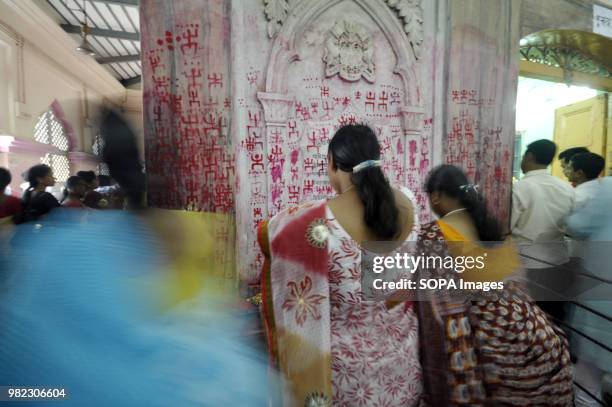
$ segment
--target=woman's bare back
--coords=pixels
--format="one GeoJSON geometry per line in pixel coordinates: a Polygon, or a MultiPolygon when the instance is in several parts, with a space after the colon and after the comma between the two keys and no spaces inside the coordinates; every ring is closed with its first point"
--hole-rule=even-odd
{"type": "MultiPolygon", "coordinates": [[[[364,207],[355,189],[351,189],[340,195],[328,201],[328,206],[337,221],[353,240],[361,244],[368,241],[378,241],[382,240],[373,233],[366,225],[364,219],[364,207]]],[[[415,210],[411,201],[405,194],[398,190],[394,189],[395,204],[399,213],[400,235],[394,239],[386,239],[402,242],[408,237],[414,226],[414,218],[413,214],[415,210]]]]}

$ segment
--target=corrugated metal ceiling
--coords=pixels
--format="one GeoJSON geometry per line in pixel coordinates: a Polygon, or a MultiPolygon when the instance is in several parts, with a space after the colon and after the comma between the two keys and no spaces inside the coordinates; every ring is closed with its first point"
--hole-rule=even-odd
{"type": "Polygon", "coordinates": [[[87,13],[87,23],[91,30],[88,40],[96,53],[95,58],[126,86],[139,82],[142,71],[140,57],[140,44],[139,37],[140,33],[139,22],[138,0],[47,0],[47,2],[63,20],[62,26],[79,44],[81,40],[80,27],[84,19],[84,9],[87,13]]]}

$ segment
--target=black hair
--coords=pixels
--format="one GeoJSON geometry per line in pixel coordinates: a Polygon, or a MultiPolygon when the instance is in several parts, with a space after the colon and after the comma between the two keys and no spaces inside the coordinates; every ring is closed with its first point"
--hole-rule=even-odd
{"type": "Polygon", "coordinates": [[[82,180],[88,184],[92,183],[97,179],[94,171],[78,171],[76,175],[82,179],[82,180]]]}
{"type": "Polygon", "coordinates": [[[65,189],[64,187],[62,198],[60,202],[61,203],[63,203],[67,198],[69,194],[69,189],[73,188],[81,184],[85,185],[87,181],[83,180],[80,176],[70,176],[67,180],[65,184],[65,189]]]}
{"type": "Polygon", "coordinates": [[[587,153],[590,151],[585,147],[573,147],[567,149],[558,154],[558,159],[564,161],[568,163],[574,155],[583,153],[587,153]]]}
{"type": "Polygon", "coordinates": [[[574,155],[571,158],[571,164],[574,171],[578,171],[582,170],[587,178],[588,180],[596,179],[600,175],[603,170],[605,166],[605,159],[601,156],[597,154],[588,152],[574,155]]]}
{"type": "Polygon", "coordinates": [[[525,154],[530,153],[533,155],[536,162],[538,164],[547,166],[551,164],[554,158],[557,148],[555,143],[549,140],[543,139],[532,142],[527,147],[525,154]]]}
{"type": "Polygon", "coordinates": [[[136,209],[144,207],[145,187],[146,182],[139,154],[135,133],[121,115],[111,110],[104,112],[100,132],[104,141],[104,145],[102,155],[103,160],[107,165],[109,169],[110,175],[119,185],[124,190],[131,208],[136,209]]]}
{"type": "Polygon", "coordinates": [[[12,180],[10,171],[6,168],[0,167],[0,194],[2,194],[7,186],[11,183],[11,179],[12,180]]]}
{"type": "Polygon", "coordinates": [[[112,180],[110,176],[106,175],[98,175],[98,183],[100,187],[111,186],[112,184],[112,180]]]}
{"type": "Polygon", "coordinates": [[[363,169],[353,174],[353,167],[367,160],[380,160],[380,146],[374,131],[366,125],[347,125],[338,129],[330,142],[328,152],[333,160],[334,168],[338,168],[343,171],[351,173],[351,180],[355,187],[359,197],[364,206],[364,221],[368,228],[379,238],[388,239],[397,237],[400,231],[399,222],[399,212],[396,206],[394,193],[388,181],[380,167],[376,166],[363,169]]]}
{"type": "Polygon", "coordinates": [[[452,165],[441,165],[431,170],[429,174],[426,183],[426,189],[427,193],[439,192],[456,199],[466,208],[474,223],[479,235],[480,241],[487,242],[502,241],[503,237],[501,225],[490,213],[485,200],[481,194],[477,191],[476,187],[470,184],[466,175],[460,168],[452,165]]]}
{"type": "Polygon", "coordinates": [[[48,165],[44,164],[39,164],[29,168],[26,175],[26,179],[29,184],[28,188],[25,192],[23,198],[24,205],[27,205],[30,199],[32,190],[37,187],[39,183],[38,179],[43,178],[50,174],[52,170],[48,165]]]}

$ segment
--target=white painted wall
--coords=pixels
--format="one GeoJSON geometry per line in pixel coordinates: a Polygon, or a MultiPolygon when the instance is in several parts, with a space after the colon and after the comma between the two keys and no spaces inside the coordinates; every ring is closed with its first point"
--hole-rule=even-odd
{"type": "MultiPolygon", "coordinates": [[[[53,101],[58,99],[68,121],[74,129],[74,151],[91,153],[93,131],[87,124],[87,119],[94,116],[97,108],[106,104],[125,111],[129,121],[141,139],[140,144],[142,148],[142,92],[138,90],[126,90],[115,78],[90,57],[77,54],[74,50],[76,44],[40,6],[36,0],[0,0],[0,135],[8,135],[21,143],[22,148],[15,147],[15,143],[6,151],[0,152],[0,165],[7,165],[13,174],[12,191],[18,192],[22,174],[29,166],[39,163],[41,153],[34,141],[34,128],[40,115],[47,110],[53,101]]],[[[95,157],[87,154],[75,154],[70,168],[73,173],[82,169],[96,169],[95,157]]]]}

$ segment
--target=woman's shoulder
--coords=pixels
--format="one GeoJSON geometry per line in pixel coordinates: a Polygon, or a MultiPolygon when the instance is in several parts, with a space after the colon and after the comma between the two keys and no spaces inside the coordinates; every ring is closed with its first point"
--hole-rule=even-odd
{"type": "Polygon", "coordinates": [[[407,187],[406,186],[398,185],[394,185],[393,188],[397,193],[399,193],[404,196],[412,202],[416,202],[416,197],[413,191],[407,187]]]}
{"type": "Polygon", "coordinates": [[[56,197],[52,194],[48,192],[44,192],[44,200],[49,203],[54,205],[59,206],[59,202],[56,197]]]}
{"type": "Polygon", "coordinates": [[[271,217],[269,218],[268,226],[274,228],[303,218],[308,213],[317,209],[324,212],[319,217],[323,218],[327,201],[323,200],[319,200],[315,201],[308,201],[301,204],[287,207],[271,217]]]}
{"type": "Polygon", "coordinates": [[[315,200],[313,201],[308,201],[297,205],[293,205],[286,208],[274,215],[271,219],[286,217],[296,217],[303,213],[313,209],[313,208],[325,206],[328,202],[325,200],[315,200]]]}
{"type": "Polygon", "coordinates": [[[55,206],[59,206],[59,202],[55,197],[54,195],[46,191],[43,191],[32,197],[32,202],[35,203],[44,205],[55,206]]]}

